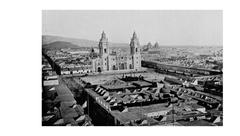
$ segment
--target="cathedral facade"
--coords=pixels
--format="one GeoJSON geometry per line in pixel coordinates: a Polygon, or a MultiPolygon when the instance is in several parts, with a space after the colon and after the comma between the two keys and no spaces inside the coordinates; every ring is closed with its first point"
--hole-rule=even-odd
{"type": "Polygon", "coordinates": [[[116,70],[128,70],[137,71],[141,69],[141,61],[140,46],[139,41],[135,32],[134,32],[130,42],[130,52],[126,53],[127,52],[123,52],[119,54],[114,53],[110,53],[109,49],[109,45],[108,40],[105,33],[103,31],[98,45],[99,51],[99,53],[97,57],[93,59],[92,58],[93,70],[95,72],[113,71],[116,70]]]}

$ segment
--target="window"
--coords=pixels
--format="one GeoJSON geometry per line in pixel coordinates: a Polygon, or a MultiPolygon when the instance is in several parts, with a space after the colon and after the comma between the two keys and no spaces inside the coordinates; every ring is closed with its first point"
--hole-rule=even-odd
{"type": "Polygon", "coordinates": [[[138,51],[136,47],[136,53],[138,51]]]}
{"type": "Polygon", "coordinates": [[[107,53],[106,47],[104,50],[104,53],[107,53]]]}

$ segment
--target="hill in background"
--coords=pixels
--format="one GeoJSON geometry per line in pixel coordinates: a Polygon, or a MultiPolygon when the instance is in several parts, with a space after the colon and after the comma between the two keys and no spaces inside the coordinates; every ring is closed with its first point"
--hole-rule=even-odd
{"type": "MultiPolygon", "coordinates": [[[[98,45],[98,41],[89,40],[85,39],[80,39],[64,37],[56,36],[47,35],[43,35],[42,38],[42,47],[45,48],[71,48],[88,47],[97,47],[98,45]]],[[[129,46],[129,44],[125,43],[108,43],[111,45],[108,47],[120,47],[129,46]]]]}
{"type": "Polygon", "coordinates": [[[54,41],[56,42],[52,42],[48,44],[45,44],[44,43],[43,48],[48,49],[54,49],[69,48],[81,48],[77,45],[73,44],[69,42],[61,41],[54,41]]]}

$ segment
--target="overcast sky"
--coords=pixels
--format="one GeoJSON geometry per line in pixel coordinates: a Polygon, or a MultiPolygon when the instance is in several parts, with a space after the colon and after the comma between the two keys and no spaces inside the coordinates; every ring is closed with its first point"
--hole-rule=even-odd
{"type": "Polygon", "coordinates": [[[42,11],[42,31],[43,35],[53,35],[92,40],[99,41],[101,32],[104,30],[110,42],[114,42],[129,43],[132,35],[135,30],[140,40],[140,44],[143,45],[149,42],[153,43],[157,41],[161,45],[210,45],[208,46],[217,45],[222,45],[222,33],[223,29],[222,20],[222,11],[178,11],[174,10],[170,11],[123,11],[100,11],[94,10],[90,11],[72,10],[63,10],[59,11],[53,10],[42,11]]]}

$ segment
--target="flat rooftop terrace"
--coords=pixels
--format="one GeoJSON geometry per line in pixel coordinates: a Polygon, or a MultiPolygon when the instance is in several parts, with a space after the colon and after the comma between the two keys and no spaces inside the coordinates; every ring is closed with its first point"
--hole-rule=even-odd
{"type": "Polygon", "coordinates": [[[131,122],[129,121],[144,120],[148,120],[150,124],[151,123],[157,123],[159,122],[155,120],[146,116],[147,113],[163,111],[168,111],[172,109],[170,107],[166,107],[166,104],[153,104],[155,105],[147,106],[139,107],[135,107],[129,108],[127,112],[111,111],[111,114],[116,118],[122,123],[125,124],[131,122]]]}
{"type": "Polygon", "coordinates": [[[140,112],[141,114],[145,114],[153,112],[164,111],[168,111],[172,109],[172,107],[168,107],[168,104],[166,103],[161,103],[157,104],[153,104],[148,106],[141,106],[131,107],[127,110],[130,112],[140,112]]]}

